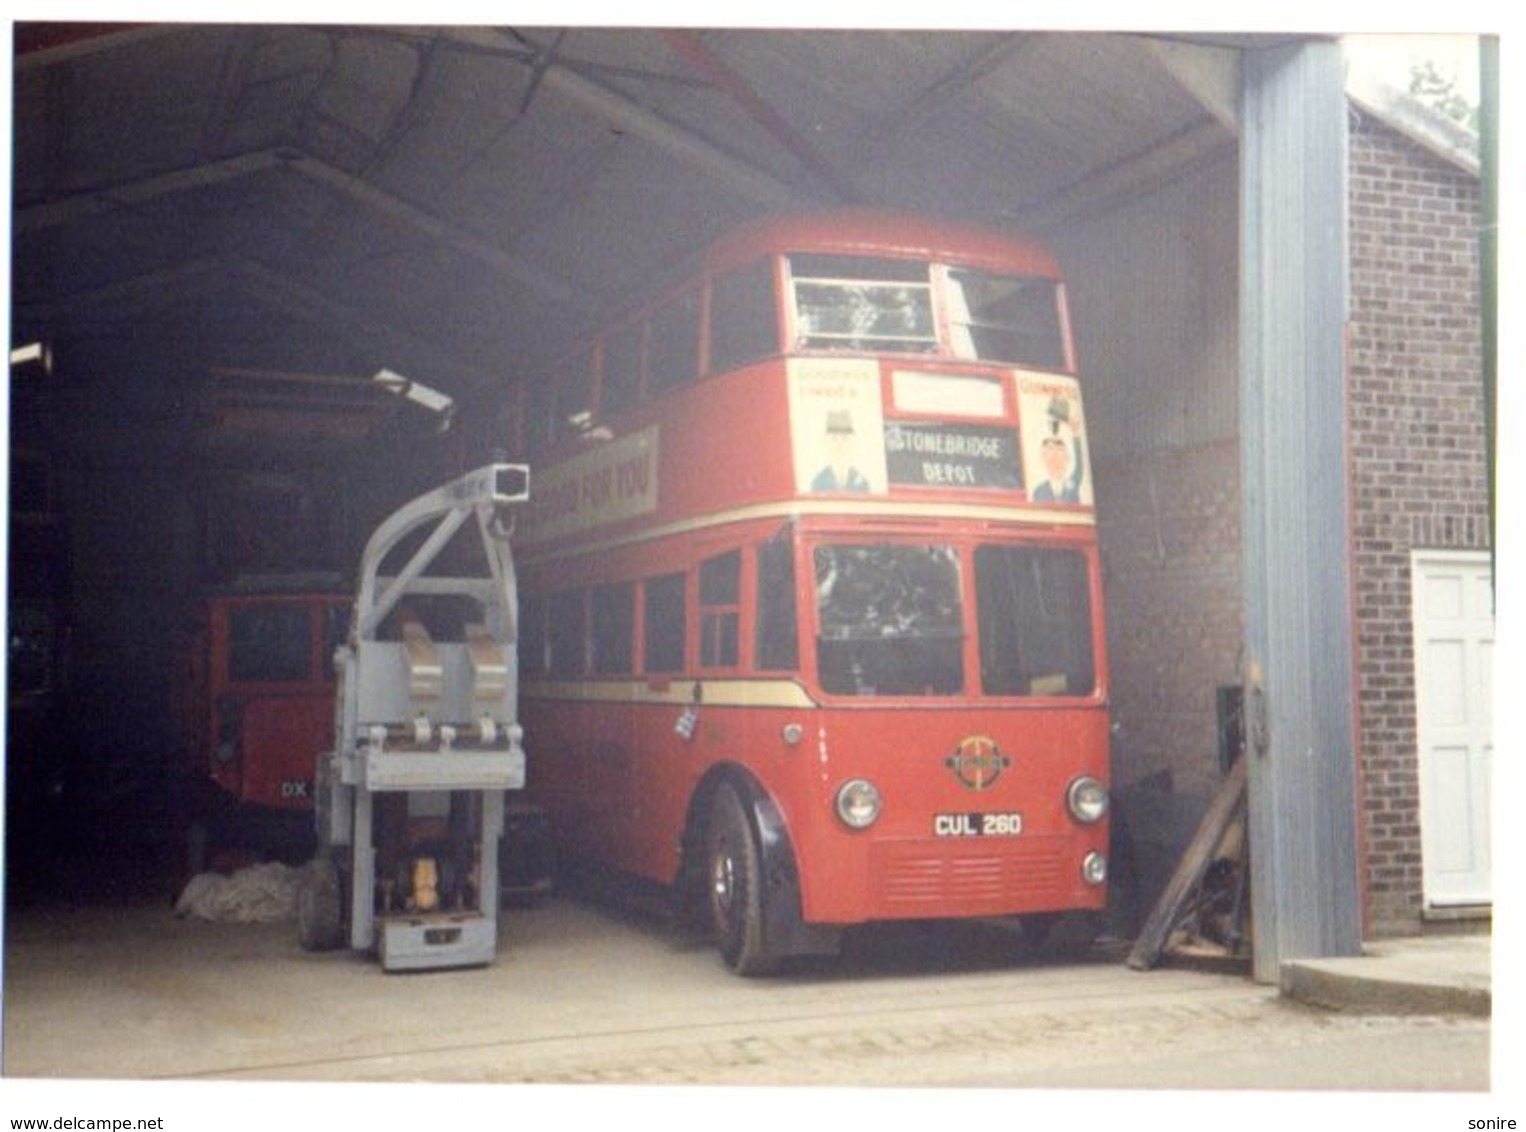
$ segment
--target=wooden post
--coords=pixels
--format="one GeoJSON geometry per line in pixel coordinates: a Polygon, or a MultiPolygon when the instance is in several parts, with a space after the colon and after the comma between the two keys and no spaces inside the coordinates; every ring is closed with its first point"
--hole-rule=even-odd
{"type": "Polygon", "coordinates": [[[1147,970],[1155,965],[1178,918],[1182,905],[1204,875],[1227,831],[1242,807],[1246,790],[1246,761],[1243,756],[1236,760],[1219,789],[1177,868],[1147,920],[1127,960],[1127,965],[1136,970],[1147,970]]]}

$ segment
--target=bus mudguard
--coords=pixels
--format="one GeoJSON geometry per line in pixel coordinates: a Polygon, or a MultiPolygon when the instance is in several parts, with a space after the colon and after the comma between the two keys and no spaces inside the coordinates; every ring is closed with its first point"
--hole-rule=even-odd
{"type": "Polygon", "coordinates": [[[836,926],[804,923],[802,916],[798,874],[786,824],[773,800],[748,776],[732,780],[742,789],[757,836],[763,875],[766,881],[762,896],[765,946],[769,953],[780,956],[835,955],[839,952],[841,932],[836,926]]]}

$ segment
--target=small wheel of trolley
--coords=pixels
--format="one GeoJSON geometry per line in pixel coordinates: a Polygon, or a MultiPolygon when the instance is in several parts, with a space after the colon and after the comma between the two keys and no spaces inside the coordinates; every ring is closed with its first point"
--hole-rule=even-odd
{"type": "Polygon", "coordinates": [[[305,951],[329,951],[345,946],[346,936],[343,914],[343,887],[339,867],[330,855],[321,852],[304,866],[297,893],[297,919],[300,944],[305,951]]]}

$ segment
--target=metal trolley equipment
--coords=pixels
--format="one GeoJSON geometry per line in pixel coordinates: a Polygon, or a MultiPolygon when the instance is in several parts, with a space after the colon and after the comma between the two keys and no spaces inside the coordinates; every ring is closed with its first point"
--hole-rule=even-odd
{"type": "Polygon", "coordinates": [[[334,749],[318,756],[316,811],[319,853],[306,871],[298,902],[300,942],[311,951],[341,947],[374,952],[385,970],[415,970],[491,964],[497,944],[499,840],[503,833],[505,792],[523,789],[526,764],[517,712],[516,585],[510,542],[513,507],[528,499],[528,468],[494,463],[407,503],[380,525],[365,546],[348,642],[335,652],[338,675],[334,749]],[[463,530],[474,519],[478,539],[463,530]]]}

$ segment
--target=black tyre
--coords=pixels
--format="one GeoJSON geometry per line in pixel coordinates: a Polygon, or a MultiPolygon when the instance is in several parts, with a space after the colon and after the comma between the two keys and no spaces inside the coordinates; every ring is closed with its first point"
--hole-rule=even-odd
{"type": "Polygon", "coordinates": [[[314,858],[304,867],[297,891],[297,917],[299,941],[303,949],[310,951],[328,951],[343,947],[345,940],[345,927],[343,913],[343,887],[339,869],[333,859],[324,854],[314,858]]]}
{"type": "Polygon", "coordinates": [[[706,844],[706,876],[711,923],[722,958],[735,973],[746,976],[766,975],[777,969],[778,959],[764,950],[762,901],[763,885],[761,854],[743,803],[736,789],[728,784],[718,788],[711,807],[706,844]]]}

